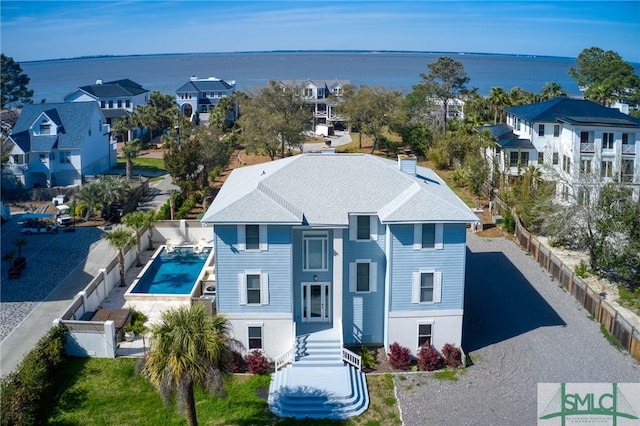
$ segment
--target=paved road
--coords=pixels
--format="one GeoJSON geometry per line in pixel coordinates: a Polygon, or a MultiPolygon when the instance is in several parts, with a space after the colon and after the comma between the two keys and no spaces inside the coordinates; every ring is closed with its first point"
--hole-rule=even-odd
{"type": "MultiPolygon", "coordinates": [[[[335,148],[335,147],[345,145],[351,142],[351,136],[349,132],[343,131],[336,131],[335,135],[325,138],[331,142],[331,146],[335,148]]],[[[305,143],[303,147],[303,153],[317,152],[321,151],[325,145],[325,143],[305,143]]]]}
{"type": "Polygon", "coordinates": [[[463,338],[463,349],[470,354],[474,364],[458,377],[457,382],[437,380],[429,373],[406,374],[403,381],[399,376],[395,377],[401,408],[406,425],[466,425],[528,425],[537,423],[537,383],[640,382],[640,365],[627,354],[619,352],[604,339],[597,323],[589,319],[587,312],[568,294],[529,256],[511,241],[501,238],[485,239],[468,232],[467,276],[463,338]]]}

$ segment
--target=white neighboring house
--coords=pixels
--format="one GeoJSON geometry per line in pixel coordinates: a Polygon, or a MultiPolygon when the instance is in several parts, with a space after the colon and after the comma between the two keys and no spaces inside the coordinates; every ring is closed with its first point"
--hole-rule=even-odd
{"type": "Polygon", "coordinates": [[[104,82],[98,79],[95,84],[80,87],[67,95],[63,99],[64,102],[78,102],[95,101],[99,103],[107,121],[111,126],[113,119],[121,117],[128,117],[134,110],[137,105],[146,106],[149,99],[149,90],[145,89],[139,84],[127,79],[123,79],[109,82],[104,82]]]}
{"type": "Polygon", "coordinates": [[[292,88],[303,90],[302,96],[304,101],[311,106],[314,119],[314,131],[319,124],[331,127],[334,123],[344,120],[336,112],[336,107],[340,102],[344,92],[343,91],[345,86],[352,83],[348,80],[313,80],[310,79],[306,80],[280,80],[277,82],[283,89],[292,88]]]}
{"type": "Polygon", "coordinates": [[[59,103],[29,104],[25,105],[18,120],[5,144],[13,143],[6,171],[13,174],[18,182],[26,188],[77,185],[81,184],[85,176],[99,174],[108,170],[116,164],[116,145],[109,140],[109,127],[106,123],[106,119],[97,102],[67,102],[59,103]]]}
{"type": "Polygon", "coordinates": [[[508,176],[521,175],[528,166],[536,166],[541,168],[544,179],[557,182],[556,193],[559,198],[566,201],[573,197],[580,203],[595,199],[598,188],[603,183],[619,181],[631,189],[636,200],[640,194],[640,164],[636,159],[640,154],[640,149],[637,142],[640,137],[640,119],[623,113],[619,109],[606,107],[587,100],[557,98],[544,102],[507,108],[507,123],[491,126],[482,126],[477,130],[490,130],[497,144],[487,152],[488,161],[502,173],[508,176]]]}
{"type": "MultiPolygon", "coordinates": [[[[208,115],[210,111],[214,109],[222,98],[228,97],[232,97],[237,83],[233,80],[226,81],[216,77],[200,78],[196,76],[192,76],[188,82],[176,90],[176,101],[181,112],[193,121],[196,113],[200,114],[201,121],[208,121],[208,115]]],[[[237,106],[234,102],[234,110],[229,113],[228,120],[233,122],[237,116],[237,106]]]]}

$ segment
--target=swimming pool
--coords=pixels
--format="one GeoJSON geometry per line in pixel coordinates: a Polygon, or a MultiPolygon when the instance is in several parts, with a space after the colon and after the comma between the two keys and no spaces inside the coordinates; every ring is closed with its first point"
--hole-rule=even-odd
{"type": "Polygon", "coordinates": [[[183,300],[190,297],[195,291],[196,284],[200,282],[206,265],[212,265],[213,255],[211,247],[196,247],[195,251],[193,246],[183,246],[172,248],[170,253],[165,246],[161,246],[140,273],[132,286],[125,295],[126,300],[156,300],[160,298],[167,300],[183,300]]]}

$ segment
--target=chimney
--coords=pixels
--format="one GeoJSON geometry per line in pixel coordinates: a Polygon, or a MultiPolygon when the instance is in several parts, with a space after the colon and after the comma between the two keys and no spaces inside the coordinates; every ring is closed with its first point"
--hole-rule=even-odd
{"type": "Polygon", "coordinates": [[[398,167],[400,170],[413,176],[416,176],[417,172],[417,157],[411,153],[411,150],[405,149],[403,154],[398,155],[398,167]]]}
{"type": "Polygon", "coordinates": [[[192,75],[190,78],[190,81],[194,81],[198,80],[198,77],[196,75],[192,75]]]}
{"type": "Polygon", "coordinates": [[[96,79],[96,85],[101,85],[103,84],[103,80],[102,79],[98,79],[97,81],[96,79]]]}

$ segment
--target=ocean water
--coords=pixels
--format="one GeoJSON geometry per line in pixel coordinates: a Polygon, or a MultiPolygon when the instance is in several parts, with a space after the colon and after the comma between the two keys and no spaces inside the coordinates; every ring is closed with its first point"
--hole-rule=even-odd
{"type": "Polygon", "coordinates": [[[208,53],[153,55],[83,58],[25,62],[21,63],[22,69],[31,79],[29,88],[34,90],[33,102],[57,102],[78,87],[91,84],[98,80],[108,81],[129,78],[149,90],[172,94],[194,75],[202,78],[214,76],[226,80],[235,80],[237,89],[246,91],[265,85],[269,80],[286,79],[346,79],[356,85],[381,86],[387,89],[398,90],[405,94],[412,90],[412,86],[420,82],[420,73],[427,73],[427,64],[435,62],[439,56],[449,56],[462,63],[467,74],[470,78],[469,88],[478,87],[480,95],[487,95],[492,87],[499,86],[507,91],[516,86],[538,94],[546,82],[555,81],[571,96],[580,96],[580,91],[568,74],[569,67],[576,65],[574,58],[458,53],[379,52],[335,51],[311,52],[208,53]]]}

